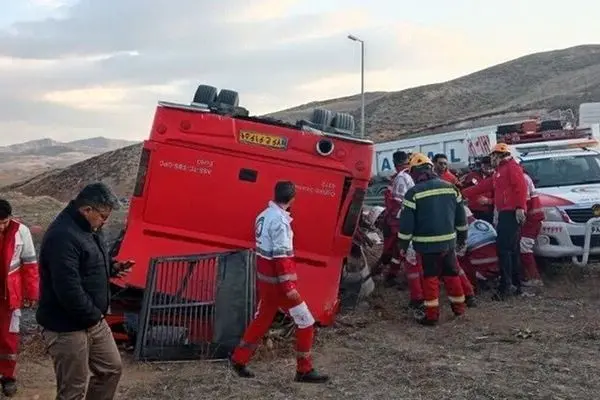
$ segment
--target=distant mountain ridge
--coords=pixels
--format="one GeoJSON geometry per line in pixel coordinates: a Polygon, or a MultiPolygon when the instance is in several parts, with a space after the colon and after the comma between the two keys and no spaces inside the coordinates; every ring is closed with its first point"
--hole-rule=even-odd
{"type": "Polygon", "coordinates": [[[0,147],[0,154],[25,155],[54,156],[64,153],[76,152],[95,155],[125,147],[140,142],[118,139],[113,139],[102,137],[92,137],[94,138],[83,139],[66,142],[61,142],[48,138],[29,141],[0,147]]]}
{"type": "Polygon", "coordinates": [[[52,170],[64,168],[95,156],[120,149],[132,145],[138,144],[141,142],[101,137],[92,137],[94,138],[83,139],[66,142],[62,142],[47,138],[4,146],[0,146],[0,186],[9,185],[13,183],[28,179],[40,174],[45,174],[52,170]]]}
{"type": "MultiPolygon", "coordinates": [[[[375,141],[393,140],[414,136],[420,137],[434,132],[505,123],[535,115],[546,114],[569,108],[576,112],[580,103],[600,101],[600,45],[585,45],[553,51],[533,54],[491,67],[447,82],[417,87],[400,91],[365,93],[366,136],[375,141]]],[[[70,199],[82,185],[98,180],[102,180],[114,187],[119,196],[126,197],[132,195],[142,144],[137,144],[100,155],[59,170],[55,164],[52,169],[39,170],[35,177],[29,176],[18,180],[12,179],[11,185],[0,189],[19,192],[31,196],[50,196],[63,201],[70,199]]],[[[293,123],[298,119],[309,118],[315,106],[348,113],[360,117],[360,96],[356,95],[316,102],[269,114],[269,116],[293,123]]],[[[22,165],[24,156],[17,160],[22,165]]],[[[355,126],[361,126],[358,118],[355,126]]]]}

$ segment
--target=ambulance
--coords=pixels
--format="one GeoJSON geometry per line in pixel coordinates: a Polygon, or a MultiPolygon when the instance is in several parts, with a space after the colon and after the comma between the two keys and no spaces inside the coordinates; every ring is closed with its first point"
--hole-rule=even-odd
{"type": "Polygon", "coordinates": [[[504,141],[512,145],[516,158],[533,179],[545,214],[545,219],[534,250],[537,256],[552,259],[569,260],[576,265],[585,266],[591,258],[600,257],[600,131],[598,123],[588,127],[555,131],[555,136],[547,132],[539,138],[531,137],[531,140],[523,140],[524,135],[504,141]]]}

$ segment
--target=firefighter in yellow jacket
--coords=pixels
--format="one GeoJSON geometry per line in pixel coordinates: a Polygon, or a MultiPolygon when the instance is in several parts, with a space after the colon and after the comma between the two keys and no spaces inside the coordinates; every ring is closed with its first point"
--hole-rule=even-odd
{"type": "Polygon", "coordinates": [[[406,251],[411,241],[423,265],[423,288],[425,313],[417,317],[418,322],[427,325],[435,325],[439,318],[439,292],[440,278],[444,282],[454,315],[463,315],[465,308],[465,298],[458,272],[456,261],[456,247],[462,248],[465,244],[468,230],[463,202],[459,191],[451,184],[444,181],[434,172],[431,160],[422,153],[414,153],[409,162],[410,172],[416,185],[405,193],[399,224],[398,245],[402,254],[406,251]]]}

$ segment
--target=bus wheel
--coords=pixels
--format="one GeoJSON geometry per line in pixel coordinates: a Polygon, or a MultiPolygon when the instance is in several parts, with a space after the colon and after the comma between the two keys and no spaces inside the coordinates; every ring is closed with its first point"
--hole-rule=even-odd
{"type": "Polygon", "coordinates": [[[338,112],[335,116],[333,123],[333,127],[339,130],[348,135],[353,135],[355,131],[355,121],[353,116],[347,113],[338,112]]]}
{"type": "Polygon", "coordinates": [[[313,110],[313,114],[311,120],[312,123],[323,126],[323,127],[327,127],[331,126],[334,116],[333,112],[329,110],[317,108],[313,110]]]}
{"type": "Polygon", "coordinates": [[[232,90],[222,89],[218,94],[216,102],[219,103],[229,105],[233,107],[238,107],[239,103],[239,96],[237,92],[232,90]]]}
{"type": "Polygon", "coordinates": [[[195,93],[193,100],[194,103],[197,103],[209,105],[215,102],[217,98],[217,88],[212,86],[204,85],[199,85],[195,93]]]}

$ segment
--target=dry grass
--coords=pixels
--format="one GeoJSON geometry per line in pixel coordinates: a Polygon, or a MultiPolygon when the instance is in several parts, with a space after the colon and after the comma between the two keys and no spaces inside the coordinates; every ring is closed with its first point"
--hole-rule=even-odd
{"type": "MultiPolygon", "coordinates": [[[[535,296],[512,299],[504,303],[492,302],[482,295],[478,309],[470,309],[462,318],[454,318],[448,307],[444,306],[441,325],[431,328],[417,325],[407,310],[407,292],[378,288],[369,300],[352,312],[339,316],[334,327],[320,329],[316,337],[315,364],[321,370],[332,375],[332,382],[324,386],[293,383],[294,366],[293,337],[285,339],[270,338],[259,350],[251,365],[258,377],[252,380],[240,380],[221,362],[163,363],[134,363],[128,355],[124,355],[125,367],[118,398],[131,400],[152,399],[341,399],[406,399],[425,400],[456,399],[462,400],[501,399],[600,399],[600,376],[596,373],[600,367],[600,275],[598,267],[582,269],[571,266],[550,265],[547,269],[547,287],[535,296]]],[[[54,399],[54,384],[51,366],[38,332],[25,339],[19,367],[22,399],[54,399]]],[[[370,253],[371,262],[377,258],[377,250],[370,253]]]]}
{"type": "MultiPolygon", "coordinates": [[[[443,309],[443,321],[439,326],[431,328],[416,325],[406,310],[407,294],[394,289],[378,289],[370,300],[352,313],[340,316],[334,327],[318,330],[315,361],[318,368],[332,375],[332,382],[323,387],[297,384],[292,381],[294,369],[293,339],[262,348],[252,365],[258,376],[255,380],[241,380],[234,376],[225,364],[216,362],[133,364],[126,355],[126,369],[118,398],[135,400],[140,399],[355,399],[588,399],[600,398],[600,377],[597,373],[600,363],[600,292],[598,274],[593,273],[564,275],[551,281],[541,294],[534,297],[513,299],[505,303],[495,303],[482,298],[480,306],[458,319],[452,317],[449,307],[443,309]]],[[[27,395],[52,395],[52,371],[47,359],[40,357],[39,343],[34,340],[23,349],[21,381],[27,395]]]]}

